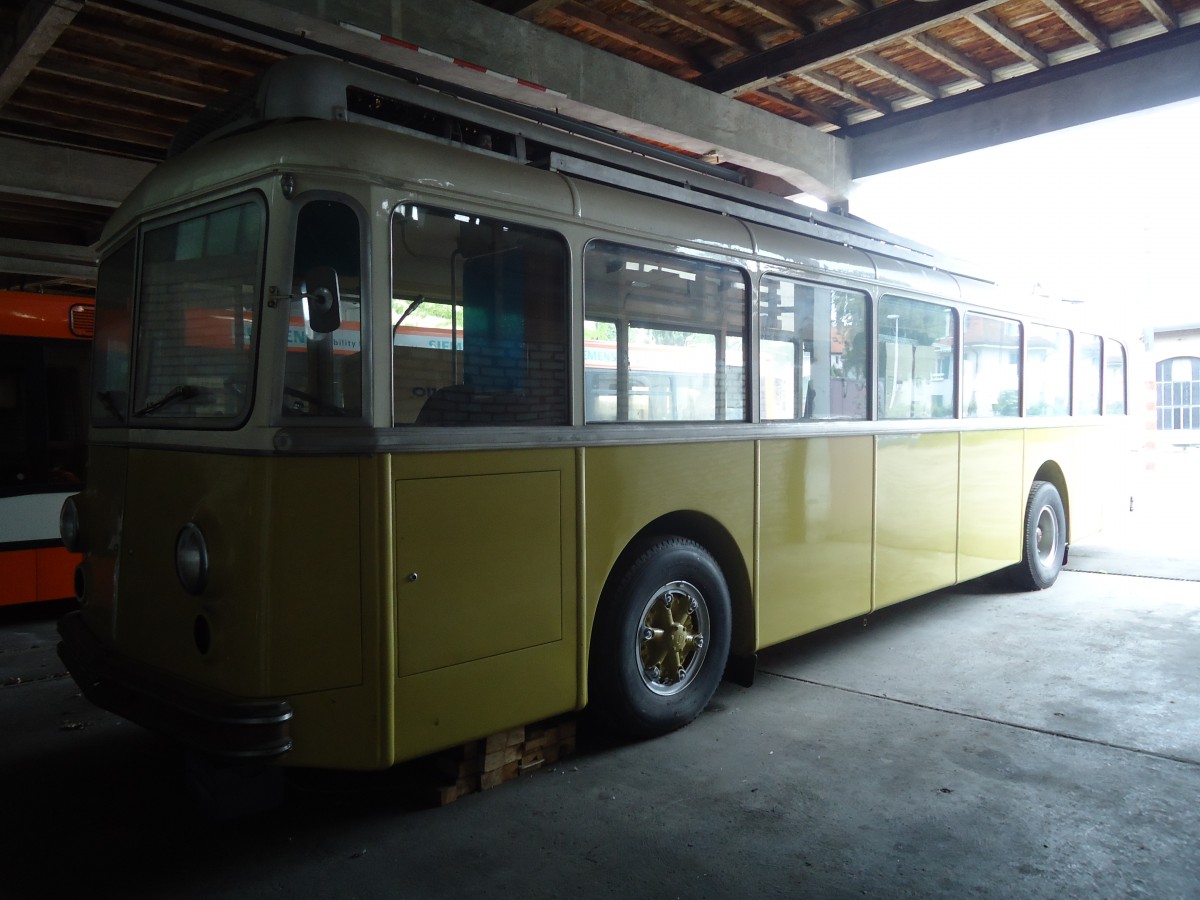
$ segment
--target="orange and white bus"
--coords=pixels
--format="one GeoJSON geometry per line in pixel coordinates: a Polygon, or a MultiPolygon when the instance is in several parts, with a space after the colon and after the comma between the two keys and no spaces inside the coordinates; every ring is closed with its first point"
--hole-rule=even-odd
{"type": "Polygon", "coordinates": [[[74,572],[81,557],[65,550],[59,532],[59,511],[65,498],[81,489],[84,474],[86,427],[85,403],[88,362],[94,315],[93,303],[73,297],[0,290],[0,606],[75,597],[74,572]]]}
{"type": "Polygon", "coordinates": [[[682,726],[703,710],[723,676],[749,681],[759,649],[987,573],[1010,569],[1023,589],[1049,588],[1061,572],[1069,543],[1120,511],[1113,472],[1124,454],[1126,355],[1120,342],[1036,309],[1017,313],[991,281],[859,219],[812,212],[699,173],[604,149],[548,127],[508,118],[381,74],[321,59],[284,61],[234,113],[256,110],[156,168],[111,218],[101,245],[87,488],[63,506],[64,538],[82,553],[80,608],[60,622],[62,657],[89,698],[213,758],[369,770],[586,706],[626,733],[648,736],[682,726]],[[411,102],[443,105],[414,114],[411,102]]]}

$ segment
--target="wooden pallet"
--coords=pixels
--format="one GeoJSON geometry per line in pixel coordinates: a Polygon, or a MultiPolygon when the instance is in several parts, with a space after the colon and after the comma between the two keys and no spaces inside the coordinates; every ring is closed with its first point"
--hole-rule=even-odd
{"type": "Polygon", "coordinates": [[[435,805],[443,806],[469,794],[494,788],[523,774],[554,763],[575,751],[576,724],[572,717],[558,717],[531,725],[518,727],[444,751],[434,757],[435,778],[440,782],[434,787],[432,800],[435,805]]]}

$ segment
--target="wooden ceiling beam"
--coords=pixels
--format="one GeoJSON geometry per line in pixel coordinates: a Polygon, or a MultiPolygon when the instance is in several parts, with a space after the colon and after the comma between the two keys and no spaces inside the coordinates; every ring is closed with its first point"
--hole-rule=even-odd
{"type": "Polygon", "coordinates": [[[487,4],[496,11],[515,16],[527,20],[531,20],[542,13],[554,9],[563,4],[566,0],[496,0],[487,4]]]}
{"type": "Polygon", "coordinates": [[[947,43],[928,34],[916,34],[905,37],[906,42],[965,76],[983,85],[992,84],[995,79],[990,69],[972,59],[947,43]]]}
{"type": "Polygon", "coordinates": [[[859,14],[864,14],[878,7],[878,0],[838,0],[838,4],[859,14]]]}
{"type": "MultiPolygon", "coordinates": [[[[76,24],[72,32],[91,39],[87,41],[89,46],[102,46],[107,45],[120,48],[128,55],[136,55],[142,51],[170,60],[175,60],[201,84],[208,83],[212,73],[228,73],[238,80],[253,77],[258,71],[256,67],[239,59],[224,57],[205,58],[198,55],[181,42],[132,30],[92,24],[76,24]]],[[[187,33],[182,28],[179,33],[187,33]]]]}
{"type": "Polygon", "coordinates": [[[832,107],[809,99],[776,85],[761,88],[757,93],[813,116],[829,125],[842,129],[846,128],[849,124],[847,118],[832,107]]]}
{"type": "Polygon", "coordinates": [[[812,34],[732,63],[696,79],[696,83],[716,92],[735,95],[759,89],[783,75],[813,70],[844,57],[877,50],[909,35],[921,33],[941,25],[960,20],[966,15],[992,8],[1004,0],[940,0],[936,3],[896,2],[848,19],[812,34]]]}
{"type": "Polygon", "coordinates": [[[590,30],[608,37],[628,47],[641,49],[669,63],[686,68],[685,77],[691,77],[713,69],[713,65],[697,53],[584,6],[574,0],[566,0],[557,5],[556,14],[579,23],[590,30]]]}
{"type": "Polygon", "coordinates": [[[818,30],[814,21],[809,17],[804,15],[776,0],[735,0],[738,6],[754,11],[767,20],[796,32],[801,35],[808,35],[818,30]]]}
{"type": "Polygon", "coordinates": [[[1041,0],[1044,4],[1054,12],[1086,41],[1094,46],[1099,50],[1111,49],[1111,34],[1088,13],[1069,0],[1041,0]]]}
{"type": "Polygon", "coordinates": [[[664,17],[707,38],[727,46],[753,53],[763,50],[760,43],[753,35],[734,28],[714,17],[700,12],[680,0],[626,0],[632,4],[664,17]]]}
{"type": "Polygon", "coordinates": [[[943,96],[943,92],[934,84],[907,71],[898,65],[873,52],[866,52],[853,57],[857,63],[912,92],[929,100],[936,100],[943,96]]]}
{"type": "Polygon", "coordinates": [[[894,106],[888,101],[844,80],[819,71],[805,71],[798,76],[817,86],[829,91],[858,104],[886,115],[894,111],[894,106]]]}
{"type": "Polygon", "coordinates": [[[185,73],[182,67],[168,71],[160,69],[149,75],[144,67],[117,61],[77,50],[66,51],[56,50],[45,61],[46,70],[93,84],[132,90],[145,95],[201,106],[214,102],[223,92],[219,86],[199,79],[192,73],[185,73]]]}
{"type": "Polygon", "coordinates": [[[998,18],[994,13],[987,10],[965,16],[974,25],[1023,60],[1039,69],[1049,68],[1050,64],[1048,57],[1044,52],[998,18]]]}
{"type": "Polygon", "coordinates": [[[1143,7],[1147,9],[1150,13],[1166,30],[1171,31],[1179,29],[1179,20],[1178,15],[1170,5],[1162,0],[1140,0],[1143,7]]]}
{"type": "Polygon", "coordinates": [[[0,106],[7,102],[71,23],[84,5],[80,0],[59,0],[52,2],[37,1],[25,4],[11,34],[0,39],[0,106]]]}

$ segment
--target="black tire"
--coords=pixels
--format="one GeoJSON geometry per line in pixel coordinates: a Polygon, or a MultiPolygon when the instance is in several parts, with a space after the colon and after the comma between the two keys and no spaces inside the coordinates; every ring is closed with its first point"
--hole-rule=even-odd
{"type": "Polygon", "coordinates": [[[676,536],[658,540],[641,554],[599,604],[591,644],[589,675],[590,702],[609,727],[637,739],[661,735],[687,725],[705,708],[722,678],[730,646],[731,604],[728,588],[717,561],[697,543],[676,536]]]}
{"type": "Polygon", "coordinates": [[[1011,570],[1014,580],[1021,589],[1030,591],[1046,589],[1053,585],[1062,569],[1066,550],[1066,518],[1062,501],[1057,488],[1050,482],[1034,481],[1030,492],[1025,517],[1022,561],[1011,570]]]}

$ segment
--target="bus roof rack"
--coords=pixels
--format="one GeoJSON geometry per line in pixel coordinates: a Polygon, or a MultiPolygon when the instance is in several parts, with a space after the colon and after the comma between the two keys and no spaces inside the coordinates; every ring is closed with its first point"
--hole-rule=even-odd
{"type": "Polygon", "coordinates": [[[366,123],[526,165],[542,168],[703,209],[742,218],[860,250],[981,281],[993,281],[972,266],[854,216],[821,211],[746,185],[740,172],[579,120],[404,70],[370,68],[321,56],[299,55],[277,63],[240,91],[231,92],[223,103],[202,111],[181,129],[171,147],[170,155],[278,120],[321,119],[366,123]]]}

